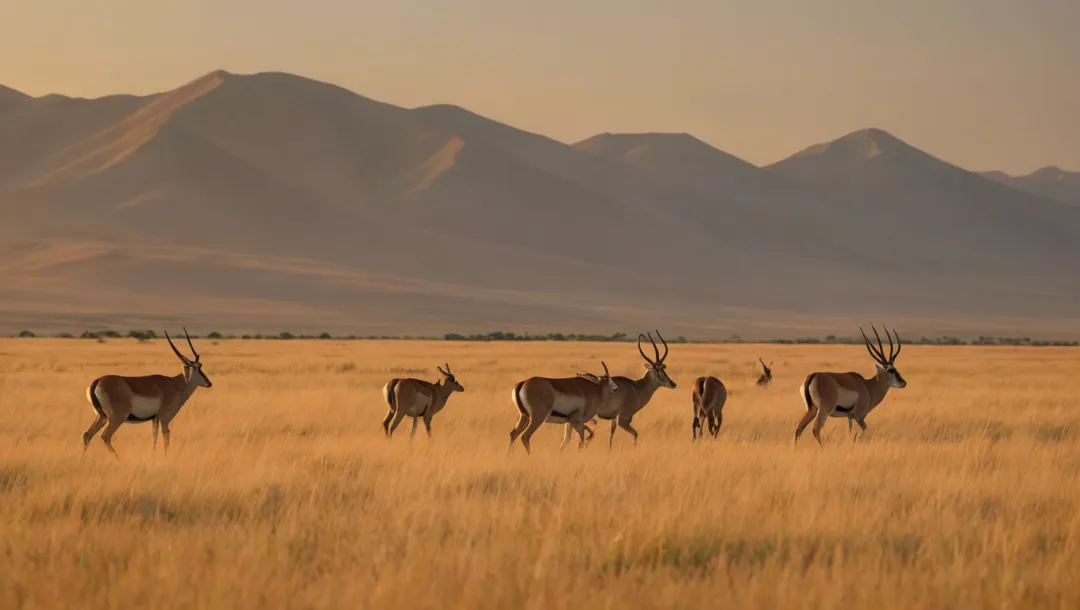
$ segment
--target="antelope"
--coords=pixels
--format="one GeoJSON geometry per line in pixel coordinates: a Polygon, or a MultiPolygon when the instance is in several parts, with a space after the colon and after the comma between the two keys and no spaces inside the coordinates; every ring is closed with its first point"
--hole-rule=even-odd
{"type": "MultiPolygon", "coordinates": [[[[531,454],[530,439],[544,423],[565,423],[565,433],[560,449],[564,448],[574,430],[580,435],[579,449],[587,445],[584,432],[587,428],[585,423],[594,419],[596,413],[607,404],[619,388],[611,377],[606,363],[602,362],[604,373],[602,377],[591,373],[578,373],[576,377],[562,378],[531,377],[516,384],[512,394],[512,400],[519,413],[518,423],[510,433],[510,450],[519,437],[527,453],[531,454]]],[[[589,439],[593,435],[590,428],[589,439]]]]}
{"type": "Polygon", "coordinates": [[[707,421],[709,431],[715,440],[722,423],[722,410],[727,398],[727,391],[725,386],[718,378],[711,376],[703,376],[697,378],[694,383],[692,396],[694,416],[692,427],[693,440],[697,439],[702,433],[702,419],[707,421]]]}
{"type": "Polygon", "coordinates": [[[445,370],[437,365],[437,370],[441,377],[434,383],[412,378],[392,378],[383,388],[383,396],[390,409],[382,423],[385,435],[390,438],[404,417],[412,416],[412,428],[410,434],[410,440],[415,435],[419,419],[422,419],[429,439],[431,438],[431,421],[434,415],[444,408],[452,392],[465,392],[464,387],[457,381],[448,364],[445,364],[445,370]]]}
{"type": "Polygon", "coordinates": [[[108,450],[115,456],[118,456],[111,442],[113,436],[122,424],[152,422],[153,436],[153,448],[156,449],[159,426],[163,437],[165,455],[169,446],[171,422],[198,387],[212,388],[212,384],[201,368],[200,356],[195,350],[185,327],[184,333],[195,360],[190,360],[177,350],[166,330],[165,335],[170,346],[182,364],[182,372],[174,376],[154,375],[133,377],[106,375],[93,380],[87,388],[86,394],[97,418],[83,435],[84,452],[88,447],[93,437],[104,427],[101,438],[108,450]]]}
{"type": "Polygon", "coordinates": [[[613,378],[618,386],[618,394],[596,413],[599,418],[611,421],[609,440],[609,451],[612,446],[616,427],[621,427],[632,435],[636,447],[638,434],[631,424],[634,415],[646,406],[657,389],[661,387],[676,389],[676,383],[667,375],[665,362],[669,349],[663,337],[656,331],[665,349],[662,357],[651,333],[647,333],[654,351],[654,359],[650,359],[640,345],[647,335],[639,333],[638,348],[647,365],[645,374],[639,379],[618,376],[613,378]]]}
{"type": "Polygon", "coordinates": [[[759,386],[764,387],[769,385],[772,379],[772,373],[771,369],[772,361],[769,365],[765,365],[764,361],[759,356],[759,361],[763,368],[763,373],[758,378],[756,384],[759,386]]]}
{"type": "Polygon", "coordinates": [[[885,327],[890,343],[889,357],[885,357],[880,336],[872,325],[878,344],[876,349],[859,326],[867,348],[876,365],[876,371],[874,377],[866,378],[855,372],[840,373],[826,372],[809,373],[800,388],[800,393],[805,403],[806,413],[795,430],[795,444],[808,424],[814,419],[813,435],[823,448],[820,432],[828,417],[848,417],[849,435],[852,429],[852,421],[858,424],[862,432],[866,431],[865,417],[883,401],[890,388],[905,388],[907,383],[893,365],[902,348],[899,336],[885,327]],[[896,339],[895,352],[893,341],[894,334],[896,339]]]}

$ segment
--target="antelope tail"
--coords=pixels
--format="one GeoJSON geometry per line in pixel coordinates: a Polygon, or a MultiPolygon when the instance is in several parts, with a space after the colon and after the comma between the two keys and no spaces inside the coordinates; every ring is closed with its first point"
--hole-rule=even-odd
{"type": "Polygon", "coordinates": [[[801,389],[801,393],[805,403],[807,411],[812,411],[818,408],[814,404],[810,394],[810,385],[817,373],[812,373],[806,380],[801,389]]]}
{"type": "Polygon", "coordinates": [[[529,416],[529,413],[524,406],[521,399],[520,394],[520,390],[524,384],[524,381],[517,383],[514,389],[513,394],[513,398],[515,405],[521,414],[524,415],[529,416]]]}
{"type": "Polygon", "coordinates": [[[102,406],[95,392],[97,385],[98,387],[99,380],[94,380],[89,387],[87,391],[87,396],[95,412],[99,415],[104,415],[102,406]]]}
{"type": "Polygon", "coordinates": [[[396,387],[399,383],[399,379],[393,379],[385,386],[384,393],[384,397],[388,405],[392,411],[396,412],[397,408],[396,401],[396,387]]]}

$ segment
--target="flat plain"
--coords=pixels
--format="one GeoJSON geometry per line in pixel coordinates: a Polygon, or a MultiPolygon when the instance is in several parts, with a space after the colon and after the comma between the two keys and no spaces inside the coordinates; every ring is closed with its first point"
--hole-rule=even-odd
{"type": "Polygon", "coordinates": [[[821,450],[808,432],[794,448],[791,433],[804,410],[796,389],[811,370],[872,372],[872,361],[861,346],[671,345],[669,371],[679,388],[661,389],[633,422],[641,434],[637,448],[621,429],[609,451],[605,422],[590,447],[559,450],[562,426],[547,425],[535,436],[532,456],[506,446],[517,415],[509,397],[514,383],[530,375],[567,376],[608,364],[614,374],[640,376],[644,365],[632,343],[196,341],[213,388],[199,390],[173,423],[171,452],[152,451],[150,425],[124,425],[113,439],[120,459],[112,458],[97,438],[84,454],[80,436],[94,418],[84,390],[98,374],[179,373],[179,366],[164,341],[0,340],[0,608],[74,608],[628,608],[1078,608],[1080,596],[1080,349],[906,346],[896,364],[910,385],[890,394],[868,419],[868,435],[852,444],[843,420],[829,420],[821,450]],[[391,441],[382,437],[382,386],[392,375],[435,379],[435,366],[447,362],[465,387],[434,420],[431,440],[421,428],[410,441],[407,419],[391,441]],[[719,439],[691,443],[690,382],[701,373],[720,376],[730,392],[719,439]],[[757,357],[775,361],[772,387],[755,387],[757,357]]]}

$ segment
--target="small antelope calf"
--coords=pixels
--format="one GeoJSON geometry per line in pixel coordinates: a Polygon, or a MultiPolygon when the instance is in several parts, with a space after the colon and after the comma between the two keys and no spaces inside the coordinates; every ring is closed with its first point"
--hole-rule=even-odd
{"type": "Polygon", "coordinates": [[[448,364],[444,368],[436,366],[441,378],[434,383],[412,378],[393,378],[383,387],[383,396],[390,409],[382,423],[386,437],[390,438],[404,417],[409,416],[413,418],[410,439],[415,435],[419,419],[422,419],[429,439],[431,435],[431,423],[433,416],[444,408],[449,397],[455,391],[464,392],[465,390],[452,373],[448,364]]]}
{"type": "Polygon", "coordinates": [[[702,420],[707,421],[709,431],[715,440],[722,425],[722,410],[727,398],[726,386],[718,378],[711,376],[703,376],[697,378],[694,383],[692,396],[694,416],[692,427],[693,440],[697,439],[702,433],[702,420]]]}

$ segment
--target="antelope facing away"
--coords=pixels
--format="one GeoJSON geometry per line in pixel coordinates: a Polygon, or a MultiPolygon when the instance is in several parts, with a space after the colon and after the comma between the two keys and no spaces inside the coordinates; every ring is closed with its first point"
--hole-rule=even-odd
{"type": "Polygon", "coordinates": [[[693,439],[696,440],[702,433],[702,419],[707,422],[709,432],[715,440],[722,423],[722,409],[726,401],[727,395],[726,387],[718,378],[711,376],[703,376],[697,378],[694,383],[692,396],[694,415],[692,430],[693,439]]]}
{"type": "Polygon", "coordinates": [[[771,368],[772,362],[767,366],[760,357],[759,360],[763,368],[763,373],[758,378],[756,384],[759,386],[764,387],[769,385],[772,379],[772,373],[771,368]]]}
{"type": "Polygon", "coordinates": [[[531,377],[516,384],[511,397],[519,413],[518,423],[510,433],[510,450],[519,437],[527,453],[531,454],[530,439],[544,423],[566,424],[565,434],[560,449],[564,448],[574,429],[580,434],[579,449],[586,444],[584,434],[585,426],[619,389],[611,377],[606,363],[602,362],[605,375],[599,376],[589,373],[579,373],[576,377],[562,378],[531,377]]]}
{"type": "Polygon", "coordinates": [[[820,432],[828,417],[848,417],[849,434],[854,420],[864,433],[866,429],[865,419],[869,413],[883,401],[890,388],[905,388],[907,384],[894,365],[902,347],[899,336],[885,328],[890,344],[889,357],[884,356],[882,340],[872,325],[878,344],[876,349],[859,326],[867,348],[876,363],[876,371],[874,377],[866,378],[858,373],[815,372],[806,377],[800,389],[807,411],[795,430],[795,444],[809,422],[814,421],[813,434],[822,447],[820,432]],[[894,334],[896,339],[895,352],[893,341],[894,334]]]}
{"type": "Polygon", "coordinates": [[[393,378],[383,387],[383,396],[389,407],[389,411],[381,424],[388,439],[393,433],[406,415],[413,418],[410,439],[417,430],[418,419],[422,419],[429,439],[431,435],[431,421],[434,415],[444,408],[449,397],[454,391],[465,392],[446,363],[445,368],[436,366],[441,377],[437,382],[433,383],[413,378],[393,378]]]}
{"type": "Polygon", "coordinates": [[[609,440],[609,450],[612,446],[616,427],[621,427],[632,435],[636,447],[638,433],[631,425],[633,416],[646,406],[657,389],[661,387],[672,389],[676,388],[676,383],[667,375],[665,362],[669,348],[658,330],[657,334],[664,346],[664,355],[660,355],[659,349],[649,333],[648,338],[652,344],[655,359],[650,359],[640,345],[642,340],[646,338],[646,334],[639,334],[638,341],[639,352],[646,362],[646,372],[639,380],[617,375],[613,378],[618,386],[618,393],[604,406],[596,414],[599,418],[611,421],[609,440]]]}
{"type": "Polygon", "coordinates": [[[104,427],[101,438],[108,450],[117,456],[110,440],[123,423],[144,423],[151,420],[153,428],[153,445],[156,449],[159,425],[163,436],[165,454],[169,446],[171,422],[199,386],[209,388],[213,386],[201,367],[200,356],[193,347],[190,337],[184,327],[186,339],[195,359],[191,361],[177,350],[166,330],[165,335],[170,346],[183,365],[181,373],[174,376],[154,375],[133,377],[106,375],[93,380],[87,390],[87,397],[97,417],[82,437],[85,451],[93,437],[104,427]]]}

